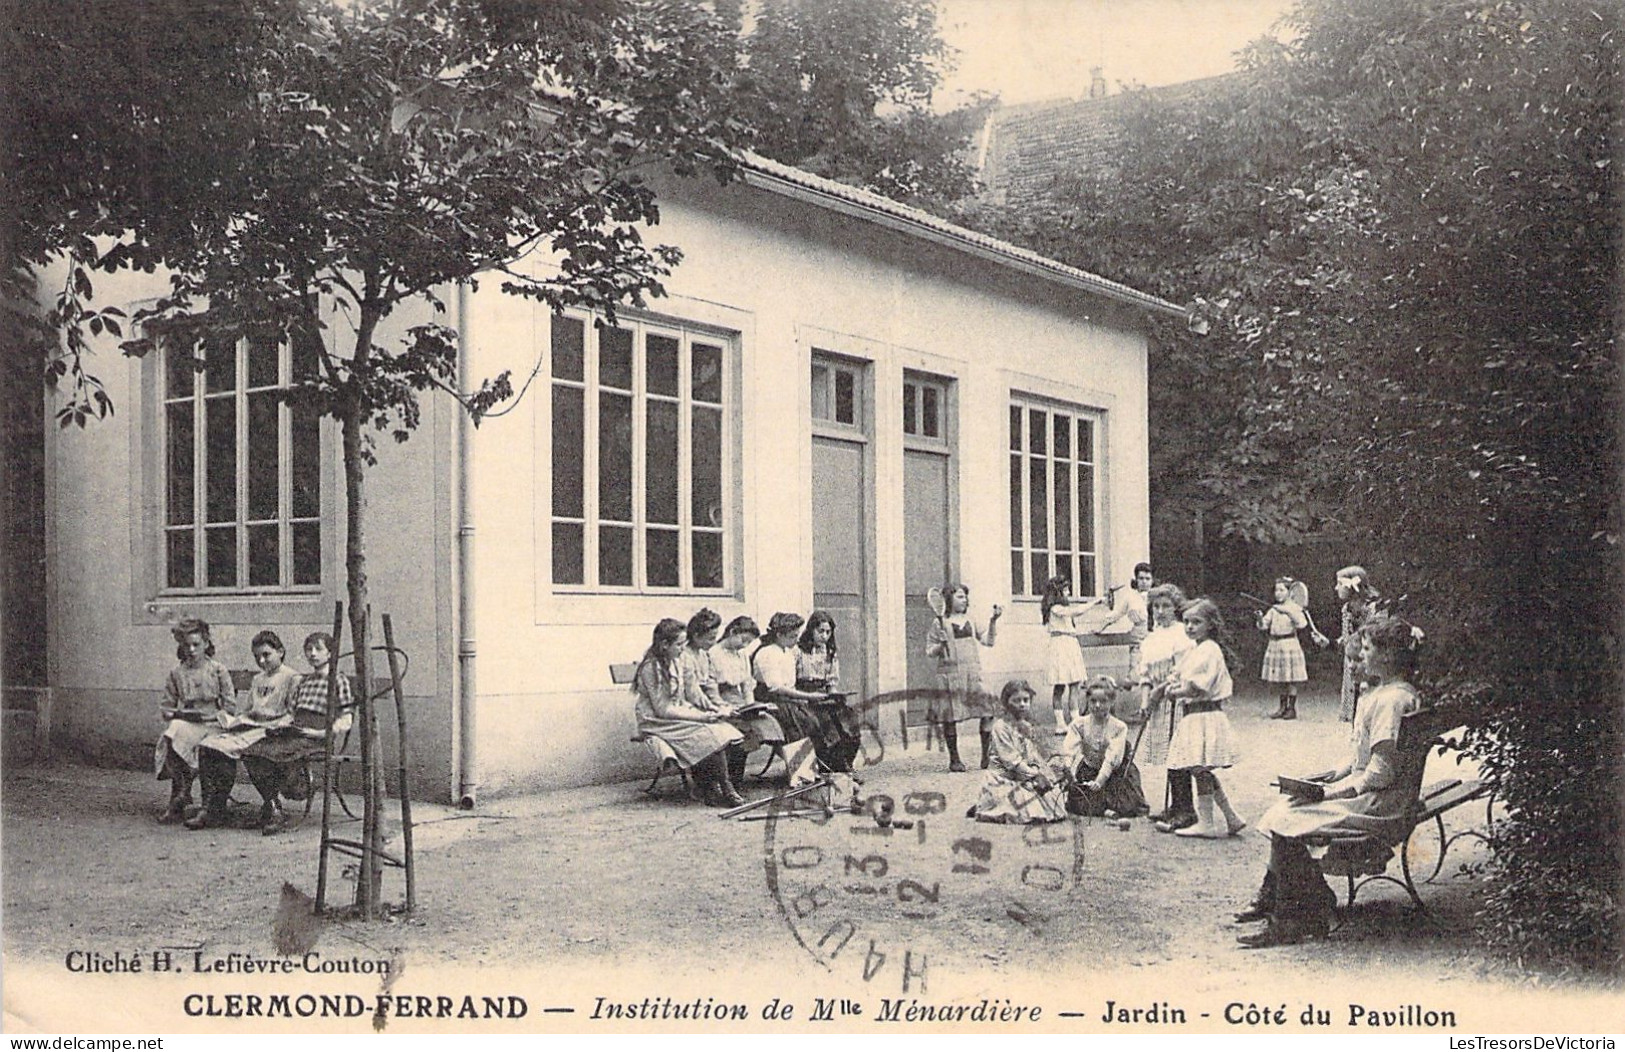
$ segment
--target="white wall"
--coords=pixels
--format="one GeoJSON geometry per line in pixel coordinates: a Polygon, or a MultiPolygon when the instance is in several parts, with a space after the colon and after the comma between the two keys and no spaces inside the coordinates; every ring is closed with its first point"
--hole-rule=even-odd
{"type": "MultiPolygon", "coordinates": [[[[192,615],[211,622],[218,659],[232,669],[253,669],[248,642],[260,628],[273,628],[288,646],[288,664],[304,672],[300,647],[306,633],[331,627],[334,600],[344,598],[344,488],[336,431],[325,421],[323,486],[326,509],[324,579],[319,595],[300,601],[172,595],[151,570],[158,533],[149,510],[157,499],[155,390],[143,391],[156,378],[157,362],[122,358],[113,339],[102,338],[87,368],[102,379],[116,407],[114,415],[81,429],[48,427],[47,481],[53,743],[57,749],[107,762],[146,765],[160,727],[157,710],[163,684],[176,659],[170,623],[192,615]]],[[[368,544],[375,640],[383,640],[377,616],[388,611],[411,664],[406,686],[415,794],[449,799],[452,779],[448,649],[441,632],[450,608],[450,517],[446,422],[455,407],[442,398],[428,397],[420,428],[405,445],[378,435],[378,466],[368,472],[368,544]]],[[[130,312],[168,290],[163,274],[98,276],[96,303],[120,305],[130,312]]],[[[387,748],[394,750],[394,713],[382,709],[387,748]]],[[[391,320],[384,338],[420,320],[404,314],[391,320]]],[[[58,395],[46,394],[48,415],[61,403],[58,395]]]]}
{"type": "MultiPolygon", "coordinates": [[[[607,664],[640,655],[655,621],[710,605],[726,619],[747,612],[763,624],[776,609],[807,611],[811,603],[810,413],[807,376],[813,347],[869,359],[874,378],[875,594],[874,686],[882,691],[903,686],[907,647],[902,624],[902,378],[907,367],[955,378],[958,404],[958,562],[980,619],[995,601],[1007,607],[998,647],[983,658],[990,686],[1015,673],[1042,680],[1044,641],[1036,601],[1009,602],[1008,398],[1013,389],[1105,410],[1104,583],[1123,583],[1148,550],[1145,344],[1137,316],[1123,308],[843,216],[751,188],[682,186],[683,199],[666,194],[654,240],[680,245],[685,257],[651,311],[679,320],[722,326],[740,333],[743,532],[742,588],[734,600],[554,596],[547,582],[549,397],[544,373],[516,411],[482,426],[475,440],[473,482],[476,534],[480,778],[487,792],[637,776],[648,768],[642,750],[626,743],[633,728],[631,695],[608,684],[607,664]]],[[[522,380],[545,348],[545,315],[487,285],[474,295],[470,329],[476,376],[510,368],[522,380]]]]}

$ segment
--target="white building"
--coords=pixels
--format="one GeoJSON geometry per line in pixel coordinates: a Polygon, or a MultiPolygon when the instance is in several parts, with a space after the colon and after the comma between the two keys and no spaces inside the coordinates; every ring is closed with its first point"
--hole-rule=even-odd
{"type": "MultiPolygon", "coordinates": [[[[650,310],[625,310],[612,328],[502,294],[494,281],[451,301],[474,379],[508,369],[531,387],[512,409],[472,429],[451,399],[427,399],[420,429],[402,446],[382,435],[369,481],[369,567],[375,613],[389,612],[411,665],[406,684],[416,795],[445,800],[643,776],[649,758],[631,742],[632,698],[606,670],[643,652],[655,620],[710,606],[724,617],[827,608],[837,621],[845,685],[865,696],[933,682],[922,649],[930,584],[967,582],[978,621],[998,602],[1007,608],[996,649],[984,652],[989,686],[1022,674],[1047,695],[1037,594],[1045,576],[1065,572],[1083,595],[1123,582],[1148,551],[1146,315],[1178,306],[884,200],[771,162],[750,159],[735,185],[677,181],[663,187],[659,240],[681,246],[685,257],[650,310]]],[[[47,447],[50,691],[39,718],[54,747],[117,762],[146,763],[157,728],[156,699],[175,652],[167,626],[182,615],[207,619],[225,664],[249,669],[248,639],[262,627],[279,631],[295,664],[304,634],[328,626],[343,589],[343,493],[336,434],[263,393],[302,367],[290,351],[243,347],[219,354],[199,377],[154,357],[103,371],[119,413],[83,431],[52,432],[47,447]]],[[[156,291],[127,279],[115,295],[133,305],[156,291]]],[[[886,712],[875,722],[889,736],[898,718],[886,712]]]]}

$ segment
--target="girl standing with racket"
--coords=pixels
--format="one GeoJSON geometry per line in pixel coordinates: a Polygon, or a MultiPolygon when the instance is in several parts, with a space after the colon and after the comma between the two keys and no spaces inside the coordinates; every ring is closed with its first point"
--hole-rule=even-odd
{"type": "Polygon", "coordinates": [[[949,755],[951,773],[966,771],[958,751],[957,722],[973,718],[978,718],[982,770],[989,767],[989,740],[994,712],[982,684],[979,646],[994,647],[998,623],[1003,611],[997,603],[993,606],[985,634],[978,628],[968,613],[968,587],[962,584],[949,584],[942,589],[930,588],[926,596],[936,617],[928,630],[925,653],[936,660],[940,689],[928,705],[927,720],[938,726],[949,755]]]}
{"type": "Polygon", "coordinates": [[[1055,734],[1064,736],[1074,714],[1072,695],[1089,679],[1078,638],[1085,634],[1076,627],[1076,618],[1091,604],[1074,604],[1070,595],[1070,582],[1064,576],[1055,576],[1045,582],[1041,604],[1042,621],[1048,632],[1048,674],[1052,685],[1055,734]]]}
{"type": "Polygon", "coordinates": [[[1267,683],[1280,684],[1281,693],[1277,710],[1269,715],[1270,719],[1296,720],[1298,684],[1308,681],[1304,652],[1298,638],[1298,632],[1308,626],[1306,586],[1290,577],[1278,577],[1274,584],[1274,604],[1258,614],[1257,627],[1269,637],[1261,668],[1261,679],[1267,683]]]}

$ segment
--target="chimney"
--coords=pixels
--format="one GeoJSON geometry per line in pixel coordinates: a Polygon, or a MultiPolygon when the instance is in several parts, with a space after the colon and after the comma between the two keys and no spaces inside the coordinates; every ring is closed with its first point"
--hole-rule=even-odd
{"type": "Polygon", "coordinates": [[[1107,96],[1107,83],[1103,73],[1103,67],[1095,66],[1090,69],[1091,76],[1088,97],[1092,100],[1101,99],[1107,96]]]}

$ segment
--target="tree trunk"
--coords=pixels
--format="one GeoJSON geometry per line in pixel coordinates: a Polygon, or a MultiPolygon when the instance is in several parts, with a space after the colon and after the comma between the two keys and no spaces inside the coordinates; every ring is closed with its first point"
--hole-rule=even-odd
{"type": "Polygon", "coordinates": [[[381,892],[382,808],[384,789],[377,716],[370,671],[369,601],[364,532],[365,490],[362,428],[366,425],[357,406],[350,404],[341,419],[347,516],[346,571],[354,666],[360,686],[360,725],[362,764],[361,777],[364,797],[361,870],[358,878],[355,905],[363,919],[373,919],[378,913],[381,892]]]}

